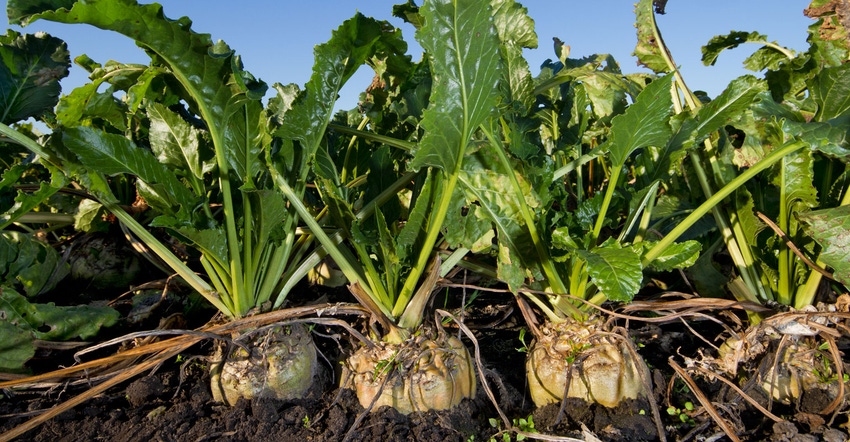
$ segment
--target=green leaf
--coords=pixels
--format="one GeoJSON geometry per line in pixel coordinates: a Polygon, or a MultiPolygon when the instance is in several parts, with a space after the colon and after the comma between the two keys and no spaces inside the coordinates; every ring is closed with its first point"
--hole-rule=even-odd
{"type": "Polygon", "coordinates": [[[439,167],[447,174],[457,173],[472,133],[492,112],[499,96],[498,84],[503,75],[498,50],[500,43],[494,30],[489,8],[483,7],[479,1],[465,0],[461,1],[435,0],[424,5],[420,10],[426,24],[417,33],[417,37],[428,55],[434,75],[430,100],[432,105],[425,110],[421,125],[426,131],[409,166],[414,170],[427,166],[439,167]]]}
{"type": "Polygon", "coordinates": [[[103,220],[103,216],[106,212],[104,208],[99,202],[89,199],[83,199],[80,203],[74,217],[75,221],[74,226],[75,229],[83,232],[90,233],[100,231],[105,231],[109,228],[109,224],[103,220]]]}
{"type": "Polygon", "coordinates": [[[70,57],[66,44],[62,40],[43,33],[22,35],[12,30],[7,30],[6,35],[0,37],[0,123],[11,124],[52,111],[58,100],[61,90],[59,80],[69,75],[70,57]]]}
{"type": "MultiPolygon", "coordinates": [[[[36,351],[33,334],[27,330],[20,328],[9,322],[5,321],[0,321],[0,372],[13,372],[22,370],[26,362],[34,356],[36,351]]],[[[4,311],[2,295],[0,293],[0,312],[4,311]]]]}
{"type": "Polygon", "coordinates": [[[756,72],[767,70],[777,70],[781,68],[783,64],[789,61],[788,55],[787,55],[773,46],[763,46],[756,51],[744,60],[743,64],[745,68],[751,71],[756,72]]]}
{"type": "Polygon", "coordinates": [[[444,237],[450,246],[454,249],[461,247],[466,248],[475,253],[488,252],[492,247],[492,240],[496,236],[490,220],[478,204],[470,204],[465,191],[456,191],[453,196],[452,201],[445,220],[444,237]]]}
{"type": "Polygon", "coordinates": [[[397,239],[398,254],[401,260],[407,260],[410,256],[415,256],[428,229],[429,213],[440,192],[434,185],[435,180],[434,175],[429,173],[415,199],[407,221],[398,234],[397,239]]]}
{"type": "Polygon", "coordinates": [[[164,216],[161,216],[154,219],[151,223],[151,227],[162,227],[171,229],[183,237],[185,241],[192,245],[199,250],[212,261],[225,264],[229,262],[226,237],[223,228],[219,227],[207,229],[197,229],[186,225],[173,218],[164,216]]]}
{"type": "Polygon", "coordinates": [[[199,132],[182,118],[159,103],[153,101],[146,108],[150,121],[149,136],[151,149],[159,162],[168,166],[174,170],[184,173],[188,171],[188,176],[203,181],[204,169],[199,152],[199,132]]]}
{"type": "Polygon", "coordinates": [[[722,298],[728,296],[725,288],[730,279],[729,275],[719,269],[720,265],[715,263],[714,258],[717,252],[721,247],[725,247],[721,241],[717,241],[698,257],[696,262],[686,270],[687,277],[691,282],[697,292],[703,297],[722,298]]]}
{"type": "Polygon", "coordinates": [[[581,81],[588,98],[591,103],[595,117],[607,122],[610,118],[623,113],[627,105],[627,98],[631,89],[627,83],[623,81],[622,77],[619,73],[601,72],[596,71],[585,75],[579,76],[575,79],[581,81]]]}
{"type": "Polygon", "coordinates": [[[57,121],[61,124],[68,127],[79,125],[82,120],[88,104],[97,94],[97,90],[102,84],[102,80],[95,80],[94,82],[75,88],[68,94],[59,99],[56,110],[57,121]]]}
{"type": "Polygon", "coordinates": [[[257,101],[247,99],[246,96],[237,95],[229,105],[226,111],[228,115],[224,136],[225,146],[224,153],[229,163],[230,167],[243,183],[243,188],[251,188],[255,186],[254,179],[260,171],[263,164],[261,155],[269,146],[271,139],[267,126],[268,122],[261,105],[257,101]]]}
{"type": "Polygon", "coordinates": [[[147,188],[157,196],[159,201],[171,201],[169,205],[156,208],[168,214],[177,213],[181,208],[187,213],[192,210],[195,198],[185,185],[147,150],[139,148],[131,141],[121,135],[111,134],[89,127],[76,127],[63,130],[63,140],[68,148],[72,150],[86,167],[105,175],[131,174],[148,184],[147,188]]]}
{"type": "Polygon", "coordinates": [[[391,26],[358,13],[333,31],[331,39],[326,43],[319,45],[314,49],[315,61],[311,77],[304,91],[285,113],[280,127],[275,133],[285,140],[280,153],[280,159],[289,159],[305,162],[293,172],[303,180],[308,170],[305,160],[312,158],[319,146],[331,117],[340,89],[351,76],[374,52],[379,46],[381,39],[399,39],[391,26]],[[301,148],[296,147],[296,141],[301,148]]]}
{"type": "MultiPolygon", "coordinates": [[[[23,215],[30,212],[41,204],[46,201],[68,183],[68,178],[61,172],[53,168],[50,169],[51,178],[50,182],[43,181],[39,184],[39,188],[34,192],[26,192],[17,190],[13,205],[0,215],[0,231],[5,229],[23,215]]],[[[29,170],[29,166],[21,165],[15,165],[4,172],[0,181],[0,189],[4,189],[16,185],[24,172],[29,170]]]]}
{"type": "Polygon", "coordinates": [[[229,81],[231,77],[240,77],[231,64],[231,51],[223,44],[213,45],[209,35],[191,32],[191,21],[186,17],[176,20],[165,19],[160,4],[139,5],[135,0],[123,0],[113,1],[101,0],[69,2],[64,0],[40,2],[36,5],[22,1],[11,0],[8,4],[9,19],[24,26],[38,19],[42,19],[65,23],[86,23],[102,29],[115,31],[135,40],[138,45],[156,55],[158,59],[170,67],[174,75],[186,89],[199,108],[202,117],[212,130],[226,127],[226,116],[224,110],[234,95],[244,92],[244,82],[229,81]]]}
{"type": "Polygon", "coordinates": [[[23,289],[26,295],[31,297],[50,290],[69,272],[68,266],[57,251],[48,245],[34,239],[30,236],[19,232],[11,231],[3,231],[0,235],[0,270],[2,270],[3,286],[9,287],[14,285],[23,289]]]}
{"type": "Polygon", "coordinates": [[[621,302],[631,301],[640,288],[640,284],[643,277],[640,254],[629,248],[622,248],[617,242],[610,242],[589,251],[579,249],[575,251],[587,263],[587,272],[592,281],[609,300],[621,302]]]}
{"type": "Polygon", "coordinates": [[[119,317],[119,312],[109,307],[75,306],[64,307],[56,306],[52,303],[44,304],[31,303],[23,296],[10,287],[5,285],[0,288],[0,315],[3,319],[0,323],[0,370],[20,370],[26,361],[34,355],[35,349],[33,343],[35,339],[52,340],[87,339],[97,334],[101,328],[114,325],[119,317]]]}
{"type": "Polygon", "coordinates": [[[274,235],[275,231],[285,223],[292,222],[290,213],[287,206],[285,198],[278,192],[271,190],[254,190],[256,191],[246,192],[246,196],[250,197],[255,203],[254,210],[258,222],[254,223],[255,231],[250,232],[255,239],[254,241],[257,247],[262,247],[277,240],[274,235]]]}
{"type": "MultiPolygon", "coordinates": [[[[532,207],[539,207],[539,203],[527,182],[518,176],[523,192],[522,196],[504,192],[512,187],[509,176],[485,169],[481,169],[470,172],[463,172],[460,178],[467,201],[467,205],[476,209],[476,217],[479,210],[495,229],[499,242],[497,274],[499,278],[509,285],[512,291],[516,291],[524,282],[526,269],[534,267],[537,262],[536,252],[526,229],[519,204],[526,204],[532,207]]],[[[471,249],[474,244],[463,244],[463,246],[471,249]]],[[[456,226],[446,226],[450,230],[456,226]]]]}
{"type": "MultiPolygon", "coordinates": [[[[785,196],[786,212],[791,219],[787,221],[793,221],[794,214],[806,208],[813,208],[818,206],[817,191],[814,186],[814,172],[813,159],[810,151],[802,150],[785,156],[777,166],[783,169],[780,174],[779,170],[772,175],[771,183],[781,189],[781,193],[785,196]]],[[[785,232],[791,234],[793,232],[785,232]]]]}
{"type": "Polygon", "coordinates": [[[610,160],[613,167],[622,167],[631,153],[637,149],[649,146],[661,146],[667,143],[672,134],[672,130],[669,124],[669,120],[673,110],[670,94],[670,87],[672,83],[673,75],[668,75],[652,82],[639,94],[634,104],[627,109],[625,113],[612,119],[611,140],[608,147],[610,160]]]}
{"type": "Polygon", "coordinates": [[[847,258],[850,254],[850,206],[843,206],[804,213],[799,216],[806,232],[814,238],[823,249],[818,258],[833,269],[833,277],[846,287],[850,287],[850,262],[847,258]]]}
{"type": "Polygon", "coordinates": [[[758,95],[767,89],[765,82],[752,76],[746,75],[734,79],[720,95],[710,102],[700,108],[696,116],[699,123],[695,130],[696,143],[702,142],[707,136],[733,122],[752,105],[758,95]]]}
{"type": "MultiPolygon", "coordinates": [[[[769,92],[764,92],[758,95],[756,103],[752,107],[753,116],[758,120],[768,122],[768,127],[778,124],[786,141],[797,137],[814,149],[830,157],[838,159],[845,163],[850,163],[850,125],[850,114],[845,114],[824,122],[806,121],[805,117],[774,101],[769,92]]],[[[775,144],[784,140],[775,140],[775,144]]],[[[763,133],[758,138],[766,137],[763,133]]],[[[751,129],[750,132],[759,133],[751,129]]]]}
{"type": "Polygon", "coordinates": [[[491,3],[495,27],[501,41],[500,49],[507,74],[507,80],[503,85],[506,89],[505,97],[509,97],[508,102],[513,101],[517,102],[523,112],[527,112],[534,103],[533,80],[528,63],[523,56],[523,48],[535,49],[538,45],[537,36],[534,30],[534,21],[528,16],[526,8],[512,0],[493,0],[491,3]]]}
{"type": "Polygon", "coordinates": [[[644,188],[659,180],[667,180],[672,175],[676,174],[680,168],[682,160],[694,145],[694,134],[699,123],[688,110],[672,116],[670,122],[673,129],[673,135],[664,146],[648,146],[638,153],[635,161],[637,168],[636,178],[639,188],[644,188]]]}
{"type": "Polygon", "coordinates": [[[109,307],[99,307],[82,305],[74,306],[57,306],[52,303],[31,303],[22,295],[9,288],[4,286],[0,296],[0,316],[4,317],[6,322],[32,334],[36,339],[49,340],[87,339],[96,335],[102,328],[114,325],[120,316],[117,311],[109,307]]]}
{"type": "Polygon", "coordinates": [[[842,64],[843,65],[823,69],[817,76],[808,83],[809,90],[812,98],[817,105],[817,110],[814,120],[820,122],[825,122],[844,115],[850,108],[850,65],[842,64]]]}
{"type": "MultiPolygon", "coordinates": [[[[695,264],[700,255],[701,245],[698,241],[692,240],[679,243],[675,243],[663,250],[661,254],[646,266],[654,271],[669,271],[677,269],[684,269],[690,267],[695,264]]],[[[653,243],[651,242],[644,242],[640,244],[644,250],[649,250],[653,243]]]]}

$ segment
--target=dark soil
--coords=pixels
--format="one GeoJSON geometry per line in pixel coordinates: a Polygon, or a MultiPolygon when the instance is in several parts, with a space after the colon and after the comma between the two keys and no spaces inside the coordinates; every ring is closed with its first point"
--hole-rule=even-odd
{"type": "MultiPolygon", "coordinates": [[[[366,413],[351,390],[338,388],[332,368],[350,347],[348,341],[330,338],[345,332],[321,325],[314,328],[317,343],[327,359],[315,387],[307,397],[293,401],[265,399],[241,400],[232,407],[211,400],[206,358],[213,348],[210,342],[199,343],[176,360],[166,362],[155,371],[117,387],[45,423],[18,439],[36,441],[319,441],[471,441],[504,440],[506,424],[501,421],[499,411],[480,387],[477,396],[448,411],[415,413],[406,416],[386,407],[366,413]]],[[[586,403],[575,399],[534,410],[524,383],[524,353],[517,351],[523,321],[511,301],[501,298],[477,300],[467,312],[467,322],[475,331],[486,376],[499,408],[518,429],[587,440],[592,436],[604,441],[660,441],[650,402],[646,399],[630,400],[613,409],[586,403]],[[534,430],[520,420],[532,417],[534,430]]],[[[668,387],[674,374],[667,360],[671,356],[681,364],[681,355],[694,356],[702,344],[687,327],[679,325],[654,326],[631,322],[632,336],[652,371],[653,399],[657,402],[666,440],[728,440],[713,420],[698,405],[695,411],[685,410],[685,402],[700,403],[679,381],[668,387]],[[670,405],[683,409],[682,413],[667,413],[670,405]]],[[[772,405],[772,411],[786,420],[780,423],[772,422],[723,385],[700,378],[700,387],[737,431],[741,440],[802,441],[848,441],[846,412],[824,416],[816,413],[826,405],[816,392],[806,393],[800,406],[772,405]]],[[[85,390],[85,386],[62,385],[49,388],[10,391],[5,389],[0,397],[0,434],[22,424],[39,413],[85,390]]],[[[67,360],[58,357],[39,361],[40,366],[67,360]]],[[[697,325],[705,333],[717,332],[707,326],[697,325]]]]}

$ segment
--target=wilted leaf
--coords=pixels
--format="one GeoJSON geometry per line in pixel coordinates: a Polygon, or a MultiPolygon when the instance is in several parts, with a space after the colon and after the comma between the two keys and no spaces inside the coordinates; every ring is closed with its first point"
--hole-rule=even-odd
{"type": "Polygon", "coordinates": [[[640,64],[657,73],[664,73],[671,72],[661,52],[661,49],[655,35],[656,25],[652,0],[640,0],[635,6],[635,10],[636,18],[635,25],[637,29],[637,44],[633,53],[638,59],[640,64]]]}
{"type": "MultiPolygon", "coordinates": [[[[713,37],[706,45],[702,47],[702,61],[705,66],[714,65],[720,53],[724,50],[733,49],[744,43],[748,43],[763,44],[768,43],[766,36],[757,32],[732,31],[728,34],[713,37]]],[[[749,57],[747,59],[744,64],[747,69],[757,72],[769,68],[777,68],[777,62],[786,58],[784,54],[774,48],[766,47],[762,47],[749,57]]]]}

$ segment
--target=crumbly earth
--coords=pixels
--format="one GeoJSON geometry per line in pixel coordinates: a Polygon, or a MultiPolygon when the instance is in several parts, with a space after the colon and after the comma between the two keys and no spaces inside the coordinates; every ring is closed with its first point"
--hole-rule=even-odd
{"type": "MultiPolygon", "coordinates": [[[[17,439],[31,441],[262,441],[473,441],[504,440],[498,412],[482,387],[475,398],[464,401],[453,410],[402,415],[386,407],[366,414],[351,390],[337,388],[332,372],[347,344],[325,338],[335,330],[317,328],[317,342],[328,360],[314,390],[301,400],[287,401],[263,399],[241,400],[232,407],[212,401],[204,359],[191,357],[206,355],[212,347],[208,342],[189,349],[180,362],[170,360],[156,371],[117,387],[51,420],[17,439]]],[[[524,353],[518,352],[521,318],[510,317],[496,326],[477,327],[476,332],[488,381],[501,410],[514,422],[532,417],[536,432],[584,439],[583,427],[601,441],[660,441],[648,400],[627,401],[615,408],[590,405],[575,399],[534,410],[524,384],[524,353]]],[[[721,385],[702,379],[701,385],[732,425],[740,430],[740,440],[798,441],[821,440],[832,442],[848,441],[846,409],[834,417],[816,414],[826,405],[816,392],[805,395],[797,408],[773,404],[772,411],[786,420],[776,424],[721,385]]],[[[681,409],[686,401],[699,402],[679,382],[668,388],[672,373],[666,358],[698,349],[700,343],[682,326],[637,326],[632,333],[652,371],[653,395],[659,407],[667,440],[726,440],[717,425],[704,413],[667,413],[668,400],[681,409]]],[[[44,410],[81,392],[85,386],[62,386],[48,390],[0,391],[0,435],[44,410]]]]}

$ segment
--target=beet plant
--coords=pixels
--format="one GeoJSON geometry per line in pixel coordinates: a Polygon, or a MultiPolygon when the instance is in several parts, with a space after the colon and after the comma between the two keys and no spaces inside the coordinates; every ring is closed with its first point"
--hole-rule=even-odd
{"type": "Polygon", "coordinates": [[[424,312],[442,268],[437,248],[443,240],[444,228],[450,211],[459,209],[452,204],[478,127],[495,109],[503,63],[500,57],[498,36],[494,27],[494,10],[487,5],[472,1],[426,1],[421,8],[407,11],[422,20],[416,36],[426,52],[425,65],[414,66],[413,73],[396,75],[430,82],[430,98],[419,123],[422,132],[415,135],[416,143],[395,139],[381,133],[363,135],[373,140],[408,149],[411,156],[396,177],[384,175],[391,158],[386,148],[378,150],[364,179],[372,185],[387,181],[376,198],[386,194],[393,195],[405,187],[410,202],[405,214],[393,204],[377,205],[355,186],[356,180],[346,181],[347,165],[343,163],[339,168],[330,161],[318,159],[316,172],[323,199],[343,242],[338,242],[324,232],[283,178],[277,176],[276,181],[350,282],[351,292],[374,316],[382,328],[374,332],[379,339],[360,348],[347,361],[343,383],[351,378],[360,401],[366,408],[389,405],[404,413],[449,408],[474,395],[476,388],[473,364],[466,348],[457,338],[428,326],[424,312]],[[366,218],[372,209],[375,218],[366,218]]]}
{"type": "MultiPolygon", "coordinates": [[[[91,81],[61,99],[49,144],[22,139],[23,145],[79,183],[173,271],[231,320],[281,307],[289,291],[310,269],[305,263],[316,262],[311,236],[297,231],[298,218],[274,181],[285,182],[294,197],[304,200],[309,164],[320,144],[338,91],[358,66],[380,46],[386,26],[359,15],[344,23],[328,43],[317,48],[315,73],[306,91],[290,86],[275,85],[278,94],[265,109],[262,102],[268,86],[243,69],[240,58],[224,43],[193,31],[187,18],[166,19],[159,4],[139,5],[135,1],[53,2],[11,1],[8,10],[11,20],[26,25],[38,19],[69,23],[86,23],[130,37],[152,57],[149,66],[114,63],[101,65],[83,56],[76,60],[91,72],[91,81]],[[125,177],[154,215],[139,220],[122,208],[111,185],[118,177],[125,177]],[[177,257],[151,230],[164,229],[200,254],[200,274],[177,257]]],[[[317,368],[316,351],[306,328],[298,324],[255,333],[248,329],[234,339],[250,343],[239,348],[222,348],[213,367],[213,395],[232,404],[239,396],[302,397],[311,385],[317,368]],[[265,356],[250,342],[273,342],[265,356]]]]}

